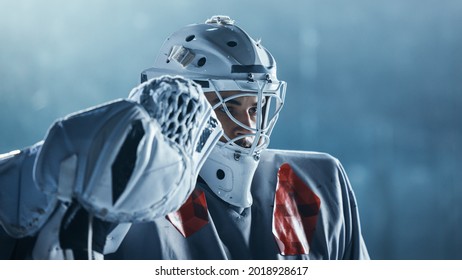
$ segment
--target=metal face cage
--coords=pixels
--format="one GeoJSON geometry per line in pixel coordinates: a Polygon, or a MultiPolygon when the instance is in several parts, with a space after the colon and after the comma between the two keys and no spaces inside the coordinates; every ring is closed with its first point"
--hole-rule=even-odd
{"type": "Polygon", "coordinates": [[[264,80],[249,81],[233,80],[208,80],[209,85],[209,89],[203,89],[206,94],[215,94],[217,102],[212,105],[214,110],[218,109],[225,113],[227,117],[244,130],[249,132],[234,137],[225,133],[223,136],[224,140],[224,146],[233,150],[239,154],[244,155],[251,155],[258,158],[262,150],[268,146],[270,141],[270,136],[284,102],[286,86],[285,82],[281,81],[274,83],[264,80]],[[256,114],[255,127],[251,127],[239,121],[235,114],[230,110],[228,105],[230,101],[243,97],[255,97],[256,103],[256,114]],[[250,146],[243,146],[240,142],[245,138],[253,140],[250,146]],[[237,92],[229,96],[223,96],[223,92],[231,92],[237,92]]]}

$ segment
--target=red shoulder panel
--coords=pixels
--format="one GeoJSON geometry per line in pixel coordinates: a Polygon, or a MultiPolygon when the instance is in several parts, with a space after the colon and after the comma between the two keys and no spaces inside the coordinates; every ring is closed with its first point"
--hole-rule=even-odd
{"type": "Polygon", "coordinates": [[[282,255],[291,255],[308,254],[311,242],[316,226],[317,219],[320,207],[320,199],[295,173],[289,164],[285,163],[279,168],[278,175],[278,181],[276,189],[273,216],[273,233],[279,248],[282,255]]]}
{"type": "Polygon", "coordinates": [[[189,236],[196,232],[204,226],[209,222],[208,217],[208,210],[205,195],[203,191],[196,188],[180,209],[175,212],[168,214],[166,217],[175,228],[185,237],[189,236]]]}

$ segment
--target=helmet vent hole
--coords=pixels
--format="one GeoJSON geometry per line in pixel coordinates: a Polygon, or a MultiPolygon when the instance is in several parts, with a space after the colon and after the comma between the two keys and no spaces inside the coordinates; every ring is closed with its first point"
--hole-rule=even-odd
{"type": "Polygon", "coordinates": [[[227,44],[229,47],[233,47],[237,46],[237,42],[233,41],[228,41],[227,44]]]}
{"type": "Polygon", "coordinates": [[[207,58],[203,57],[199,59],[197,63],[198,66],[201,67],[204,65],[205,65],[206,61],[206,59],[207,58]]]}
{"type": "Polygon", "coordinates": [[[219,180],[223,180],[225,177],[225,173],[222,169],[218,169],[216,173],[216,175],[219,180]]]}
{"type": "Polygon", "coordinates": [[[195,35],[190,35],[186,37],[185,40],[187,42],[188,42],[192,41],[195,37],[195,35]]]}

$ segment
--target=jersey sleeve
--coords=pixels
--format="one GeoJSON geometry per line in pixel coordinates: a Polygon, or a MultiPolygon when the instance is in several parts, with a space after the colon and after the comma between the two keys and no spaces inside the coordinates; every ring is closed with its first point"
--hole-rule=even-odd
{"type": "Polygon", "coordinates": [[[342,193],[343,207],[343,215],[345,219],[345,225],[347,237],[345,250],[343,259],[364,260],[370,259],[361,231],[360,218],[356,198],[354,192],[347,175],[340,161],[337,160],[338,177],[342,193]]]}

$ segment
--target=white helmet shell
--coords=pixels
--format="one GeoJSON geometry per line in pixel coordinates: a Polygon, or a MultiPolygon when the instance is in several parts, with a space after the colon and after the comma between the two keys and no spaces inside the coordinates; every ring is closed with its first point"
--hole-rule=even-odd
{"type": "MultiPolygon", "coordinates": [[[[237,80],[247,81],[251,73],[254,79],[278,82],[276,75],[276,63],[272,55],[258,42],[254,40],[244,31],[233,23],[229,18],[222,16],[214,16],[203,24],[193,24],[185,27],[172,34],[164,43],[152,68],[146,69],[142,74],[142,81],[153,77],[166,74],[183,76],[190,79],[205,80],[209,78],[214,79],[237,80]]],[[[204,90],[211,89],[206,83],[200,83],[204,90]]]]}

